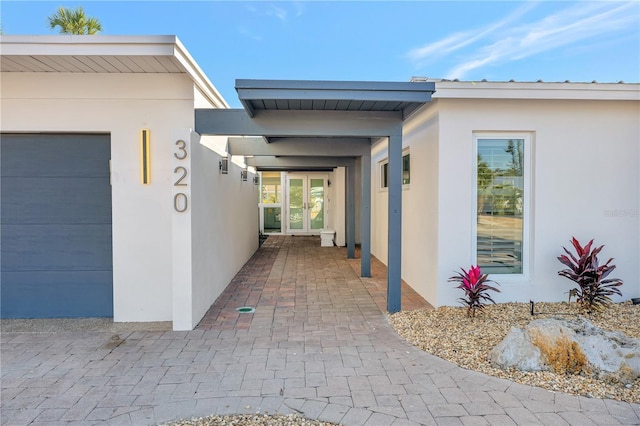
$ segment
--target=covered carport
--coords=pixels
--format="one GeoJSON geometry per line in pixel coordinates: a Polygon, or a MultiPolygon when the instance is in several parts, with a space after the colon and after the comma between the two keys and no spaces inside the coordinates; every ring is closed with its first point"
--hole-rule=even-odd
{"type": "Polygon", "coordinates": [[[236,80],[236,90],[244,109],[195,109],[195,131],[200,134],[229,136],[228,150],[231,155],[254,156],[247,162],[258,169],[283,170],[313,170],[346,167],[346,237],[348,257],[355,258],[356,200],[356,165],[359,164],[361,188],[361,277],[371,276],[371,145],[374,141],[387,138],[389,147],[387,297],[387,311],[394,313],[401,310],[402,184],[402,124],[408,117],[425,103],[429,102],[436,86],[431,82],[383,82],[236,80]]]}

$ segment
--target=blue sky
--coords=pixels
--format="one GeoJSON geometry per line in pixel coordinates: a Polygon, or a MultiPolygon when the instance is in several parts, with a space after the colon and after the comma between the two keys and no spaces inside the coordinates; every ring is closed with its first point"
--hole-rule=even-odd
{"type": "Polygon", "coordinates": [[[176,34],[232,107],[240,107],[234,88],[235,78],[339,80],[407,81],[413,76],[470,80],[565,81],[640,82],[640,1],[622,2],[605,1],[595,2],[546,1],[530,2],[502,1],[495,2],[379,1],[374,2],[268,1],[251,2],[241,1],[88,1],[78,2],[56,1],[1,1],[0,9],[3,34],[57,34],[48,28],[47,17],[61,5],[68,7],[83,6],[87,15],[96,17],[101,21],[104,35],[176,34]]]}

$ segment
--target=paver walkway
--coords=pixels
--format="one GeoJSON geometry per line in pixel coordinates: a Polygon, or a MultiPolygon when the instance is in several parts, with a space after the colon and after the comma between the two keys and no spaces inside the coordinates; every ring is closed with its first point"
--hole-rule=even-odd
{"type": "Polygon", "coordinates": [[[3,333],[1,337],[1,425],[56,424],[151,424],[186,417],[236,413],[274,412],[285,413],[299,412],[308,417],[351,425],[547,425],[640,424],[640,405],[559,394],[468,371],[416,349],[395,334],[376,304],[375,279],[360,279],[354,271],[356,261],[346,261],[343,248],[320,248],[317,237],[271,237],[237,276],[195,330],[190,332],[60,333],[3,333]],[[254,314],[239,314],[234,309],[243,305],[257,308],[254,314]]]}

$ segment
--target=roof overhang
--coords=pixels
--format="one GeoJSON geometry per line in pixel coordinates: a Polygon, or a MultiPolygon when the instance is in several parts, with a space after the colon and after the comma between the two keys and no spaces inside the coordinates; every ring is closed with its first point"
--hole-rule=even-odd
{"type": "Polygon", "coordinates": [[[292,80],[259,80],[237,79],[236,84],[236,91],[243,106],[249,116],[253,117],[264,111],[298,111],[302,110],[317,111],[359,111],[400,112],[404,120],[418,108],[431,100],[432,94],[435,90],[435,84],[431,82],[379,82],[357,81],[314,81],[292,80]]]}
{"type": "Polygon", "coordinates": [[[228,108],[228,105],[176,36],[169,35],[149,36],[60,35],[35,36],[0,35],[0,72],[84,73],[170,73],[187,74],[206,97],[218,108],[228,108]]]}
{"type": "Polygon", "coordinates": [[[236,80],[236,91],[245,110],[196,110],[196,129],[197,133],[228,135],[228,150],[233,155],[256,156],[247,162],[260,170],[314,170],[353,166],[355,157],[371,156],[371,139],[401,134],[403,121],[418,109],[430,101],[435,88],[435,82],[385,82],[339,81],[263,80],[242,80],[236,80]],[[266,155],[268,160],[257,158],[266,155]],[[313,162],[309,156],[317,157],[313,162]]]}

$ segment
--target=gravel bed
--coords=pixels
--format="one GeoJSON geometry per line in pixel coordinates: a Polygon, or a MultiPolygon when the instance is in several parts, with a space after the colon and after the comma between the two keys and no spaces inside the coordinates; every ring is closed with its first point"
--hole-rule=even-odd
{"type": "Polygon", "coordinates": [[[252,414],[254,415],[236,415],[212,416],[201,418],[186,419],[170,423],[165,423],[160,426],[337,426],[335,423],[323,422],[304,418],[296,414],[282,415],[252,414]]]}
{"type": "Polygon", "coordinates": [[[640,338],[640,305],[633,305],[629,302],[614,304],[606,311],[584,316],[577,303],[535,303],[535,317],[530,316],[530,305],[522,303],[511,303],[488,305],[473,318],[467,318],[465,307],[441,307],[436,309],[401,312],[391,316],[391,324],[399,334],[412,344],[424,350],[467,369],[482,372],[492,376],[508,379],[522,384],[535,386],[554,391],[597,398],[605,398],[635,403],[640,403],[640,379],[631,384],[610,383],[590,377],[574,375],[561,375],[550,372],[523,372],[515,369],[503,370],[492,366],[488,360],[489,351],[502,340],[512,327],[522,328],[534,319],[551,317],[576,318],[581,315],[591,320],[596,326],[613,331],[620,331],[631,337],[640,338]]]}

